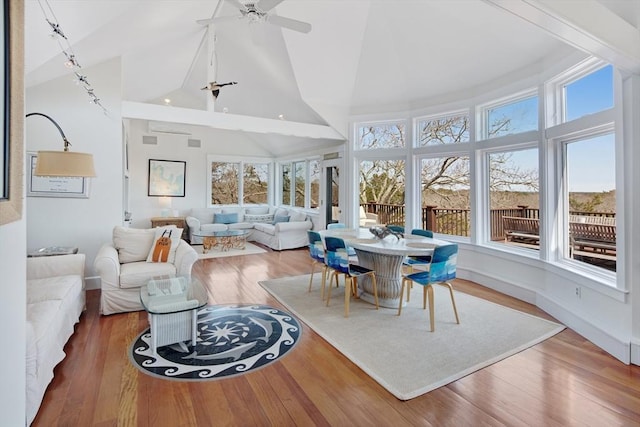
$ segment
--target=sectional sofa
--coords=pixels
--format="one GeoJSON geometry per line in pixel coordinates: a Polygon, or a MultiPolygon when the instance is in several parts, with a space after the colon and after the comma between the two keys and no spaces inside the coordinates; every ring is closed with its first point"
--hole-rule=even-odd
{"type": "Polygon", "coordinates": [[[249,232],[246,240],[257,242],[278,251],[303,247],[308,245],[307,230],[313,229],[313,223],[304,212],[292,209],[278,208],[266,206],[259,207],[199,208],[192,209],[186,219],[189,228],[190,240],[191,244],[202,244],[202,238],[195,235],[201,232],[207,232],[231,230],[245,230],[249,232]]]}

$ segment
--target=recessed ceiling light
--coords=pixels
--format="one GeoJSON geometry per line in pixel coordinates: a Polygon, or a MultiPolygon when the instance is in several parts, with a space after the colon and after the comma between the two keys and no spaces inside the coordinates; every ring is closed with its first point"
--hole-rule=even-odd
{"type": "Polygon", "coordinates": [[[284,116],[285,115],[281,114],[277,117],[281,120],[284,120],[284,116]]]}
{"type": "Polygon", "coordinates": [[[169,105],[171,102],[172,101],[168,98],[165,98],[164,101],[166,105],[169,105]]]}

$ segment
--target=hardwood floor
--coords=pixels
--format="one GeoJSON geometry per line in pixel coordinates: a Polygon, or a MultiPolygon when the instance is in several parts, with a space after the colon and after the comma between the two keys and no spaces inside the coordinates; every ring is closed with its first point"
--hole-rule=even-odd
{"type": "MultiPolygon", "coordinates": [[[[139,372],[129,361],[127,351],[134,338],[147,327],[146,312],[125,313],[103,317],[98,314],[99,291],[87,291],[87,309],[65,349],[67,356],[56,371],[33,426],[308,426],[312,425],[341,426],[470,426],[486,425],[527,426],[623,426],[640,425],[640,367],[624,365],[574,332],[568,329],[536,346],[420,397],[404,402],[397,399],[306,326],[297,347],[282,359],[257,371],[224,380],[190,383],[158,379],[139,372]]],[[[282,306],[257,284],[258,280],[310,273],[307,249],[197,261],[192,274],[208,286],[211,304],[240,303],[261,303],[282,306]]],[[[459,278],[454,283],[455,289],[547,319],[551,317],[535,307],[459,278]]]]}

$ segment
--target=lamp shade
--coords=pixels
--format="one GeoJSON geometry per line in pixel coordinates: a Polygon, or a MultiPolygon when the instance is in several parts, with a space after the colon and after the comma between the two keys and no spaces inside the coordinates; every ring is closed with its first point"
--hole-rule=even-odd
{"type": "Polygon", "coordinates": [[[94,166],[92,154],[67,151],[38,151],[38,153],[34,175],[37,176],[52,176],[75,177],[96,177],[94,166]]]}

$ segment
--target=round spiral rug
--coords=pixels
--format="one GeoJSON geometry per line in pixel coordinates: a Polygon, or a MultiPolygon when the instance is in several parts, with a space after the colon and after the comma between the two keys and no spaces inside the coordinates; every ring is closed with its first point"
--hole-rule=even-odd
{"type": "Polygon", "coordinates": [[[188,341],[157,348],[157,355],[153,355],[150,347],[151,337],[149,329],[139,335],[132,345],[129,353],[132,363],[144,373],[162,378],[195,381],[217,379],[242,374],[262,367],[278,359],[288,353],[298,342],[301,332],[301,325],[291,314],[269,306],[261,305],[219,305],[204,307],[198,311],[197,338],[195,347],[188,341]]]}

